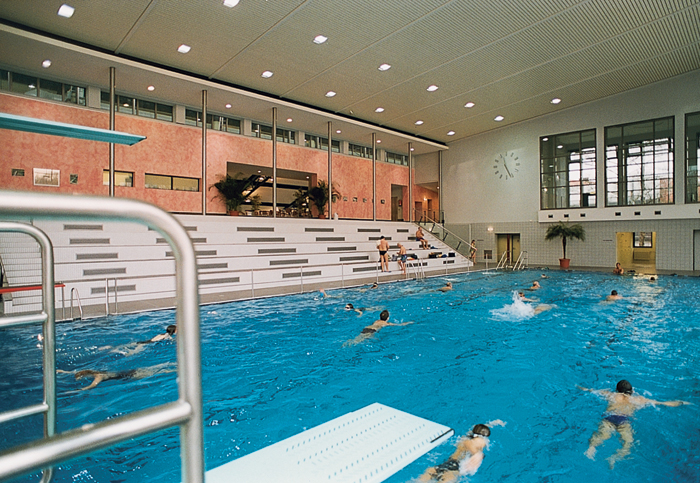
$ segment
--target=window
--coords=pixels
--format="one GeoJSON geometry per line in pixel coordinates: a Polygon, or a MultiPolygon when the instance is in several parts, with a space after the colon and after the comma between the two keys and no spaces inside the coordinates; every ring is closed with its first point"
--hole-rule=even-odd
{"type": "Polygon", "coordinates": [[[386,152],[386,162],[406,166],[408,166],[408,156],[389,152],[386,152]]]}
{"type": "Polygon", "coordinates": [[[257,123],[252,123],[251,128],[252,126],[252,132],[253,136],[263,139],[272,140],[272,127],[270,126],[257,123]]]}
{"type": "Polygon", "coordinates": [[[633,248],[653,248],[653,232],[634,232],[633,235],[633,248]]]}
{"type": "Polygon", "coordinates": [[[187,178],[163,175],[147,174],[145,176],[145,188],[186,191],[199,191],[199,178],[187,178]]]}
{"type": "Polygon", "coordinates": [[[597,203],[596,192],[596,142],[595,129],[583,131],[540,137],[541,208],[542,210],[566,208],[595,207],[597,203]]]}
{"type": "Polygon", "coordinates": [[[240,120],[226,117],[215,114],[207,115],[207,125],[209,129],[240,134],[240,120]]]}
{"type": "Polygon", "coordinates": [[[659,119],[605,128],[606,164],[605,170],[606,188],[606,206],[624,206],[654,204],[668,204],[674,202],[674,117],[659,119]]]}
{"type": "Polygon", "coordinates": [[[277,141],[285,143],[294,144],[295,142],[295,133],[294,131],[278,128],[277,129],[277,141]]]}
{"type": "Polygon", "coordinates": [[[698,170],[698,162],[700,159],[700,112],[686,114],[685,134],[686,136],[686,168],[685,172],[686,180],[686,203],[696,203],[700,202],[700,174],[698,170]]]}
{"type": "Polygon", "coordinates": [[[185,124],[188,125],[196,126],[201,125],[201,122],[200,117],[201,119],[200,113],[194,110],[186,109],[185,114],[185,124]]]}
{"type": "Polygon", "coordinates": [[[32,96],[36,97],[38,92],[38,79],[35,77],[23,75],[22,74],[12,73],[11,78],[10,88],[11,92],[32,96]]]}
{"type": "MultiPolygon", "coordinates": [[[[173,122],[173,106],[159,103],[151,101],[133,98],[129,96],[116,95],[116,111],[124,114],[137,115],[143,117],[173,122]]],[[[101,109],[109,110],[110,96],[109,91],[101,90],[101,109]]],[[[84,91],[82,95],[84,99],[84,91]]],[[[66,87],[73,87],[71,86],[63,86],[66,87]]]]}
{"type": "Polygon", "coordinates": [[[63,102],[69,102],[81,105],[86,105],[85,92],[85,88],[81,87],[64,84],[63,83],[10,72],[6,70],[0,69],[0,90],[7,90],[18,93],[63,102]]]}
{"type": "MultiPolygon", "coordinates": [[[[126,187],[133,187],[133,172],[115,171],[115,186],[126,187]]],[[[103,171],[103,185],[108,186],[109,184],[109,169],[103,171]]]]}
{"type": "Polygon", "coordinates": [[[348,154],[354,156],[363,157],[369,159],[373,159],[373,152],[372,148],[354,144],[348,144],[348,154]]]}
{"type": "MultiPolygon", "coordinates": [[[[305,134],[305,146],[316,149],[328,150],[328,138],[314,135],[310,134],[305,134]]],[[[333,152],[340,153],[340,140],[333,140],[331,148],[333,152]]]]}

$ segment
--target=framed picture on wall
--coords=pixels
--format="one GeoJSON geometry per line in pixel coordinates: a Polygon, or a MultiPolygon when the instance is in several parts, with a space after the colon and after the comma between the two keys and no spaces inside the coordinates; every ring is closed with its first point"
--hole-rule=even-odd
{"type": "Polygon", "coordinates": [[[60,187],[60,170],[37,168],[33,168],[33,178],[35,186],[47,186],[60,187]]]}
{"type": "Polygon", "coordinates": [[[653,238],[653,232],[635,232],[634,235],[633,248],[652,248],[653,246],[652,242],[653,238]]]}

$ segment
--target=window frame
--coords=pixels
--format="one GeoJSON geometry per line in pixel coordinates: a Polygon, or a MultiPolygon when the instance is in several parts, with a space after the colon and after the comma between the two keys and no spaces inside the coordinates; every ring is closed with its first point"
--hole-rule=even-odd
{"type": "Polygon", "coordinates": [[[144,189],[157,189],[173,191],[196,192],[200,192],[201,188],[201,178],[188,177],[169,175],[165,175],[153,173],[145,173],[144,184],[144,189]],[[148,177],[151,176],[165,178],[169,178],[170,183],[169,184],[170,187],[148,186],[148,177]],[[184,189],[180,189],[175,187],[175,180],[193,180],[197,181],[197,190],[184,189]]]}
{"type": "Polygon", "coordinates": [[[684,181],[685,203],[692,204],[700,203],[700,111],[685,114],[684,132],[685,146],[684,181]],[[689,132],[689,120],[694,117],[697,118],[697,125],[692,132],[689,132]],[[694,174],[691,174],[691,161],[694,161],[694,174]]]}

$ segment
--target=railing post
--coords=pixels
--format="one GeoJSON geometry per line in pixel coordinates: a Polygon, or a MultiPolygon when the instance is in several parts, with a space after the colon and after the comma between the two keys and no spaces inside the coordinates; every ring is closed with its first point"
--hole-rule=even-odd
{"type": "Polygon", "coordinates": [[[109,290],[108,279],[106,279],[105,282],[105,312],[106,310],[105,315],[108,316],[109,314],[109,290]]]}
{"type": "Polygon", "coordinates": [[[251,298],[255,298],[254,279],[254,272],[251,268],[250,273],[251,271],[251,298]]]}
{"type": "Polygon", "coordinates": [[[300,282],[301,292],[299,293],[304,293],[303,276],[303,266],[300,266],[300,282]]]}
{"type": "Polygon", "coordinates": [[[344,288],[344,263],[341,263],[341,288],[344,288]]]}
{"type": "Polygon", "coordinates": [[[115,300],[115,314],[118,314],[118,281],[115,277],[114,280],[113,278],[114,282],[115,300]]]}

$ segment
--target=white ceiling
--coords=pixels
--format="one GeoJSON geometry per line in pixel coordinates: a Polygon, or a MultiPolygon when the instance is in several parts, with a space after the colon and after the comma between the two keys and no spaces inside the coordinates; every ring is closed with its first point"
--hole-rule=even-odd
{"type": "Polygon", "coordinates": [[[76,9],[72,19],[56,16],[62,0],[0,0],[0,63],[18,67],[45,77],[50,75],[107,87],[109,65],[117,65],[117,88],[138,96],[176,100],[193,107],[201,104],[201,90],[207,88],[209,109],[225,113],[224,103],[231,102],[236,115],[263,121],[270,119],[271,106],[278,106],[280,127],[286,127],[286,117],[295,119],[289,128],[324,134],[329,120],[344,132],[339,137],[361,143],[374,129],[389,149],[406,152],[407,141],[413,141],[418,153],[435,151],[439,145],[632,89],[700,68],[700,0],[243,0],[234,8],[225,7],[222,0],[64,0],[76,9]],[[426,143],[372,127],[377,126],[434,141],[426,143]],[[183,42],[193,48],[188,54],[179,54],[176,49],[183,42]],[[320,33],[329,38],[322,46],[311,41],[320,33]],[[47,71],[39,67],[44,58],[52,58],[53,64],[47,71]],[[266,69],[275,73],[269,80],[260,76],[266,69]],[[382,73],[377,66],[391,63],[391,69],[382,73]],[[433,93],[425,90],[432,83],[440,88],[433,93]],[[338,93],[333,98],[324,97],[329,89],[338,93]],[[157,87],[152,94],[145,90],[151,83],[157,87]],[[497,114],[506,117],[501,123],[493,121],[497,114]],[[563,100],[557,105],[549,103],[555,96],[563,100]],[[463,107],[469,101],[476,103],[472,109],[463,107]]]}

